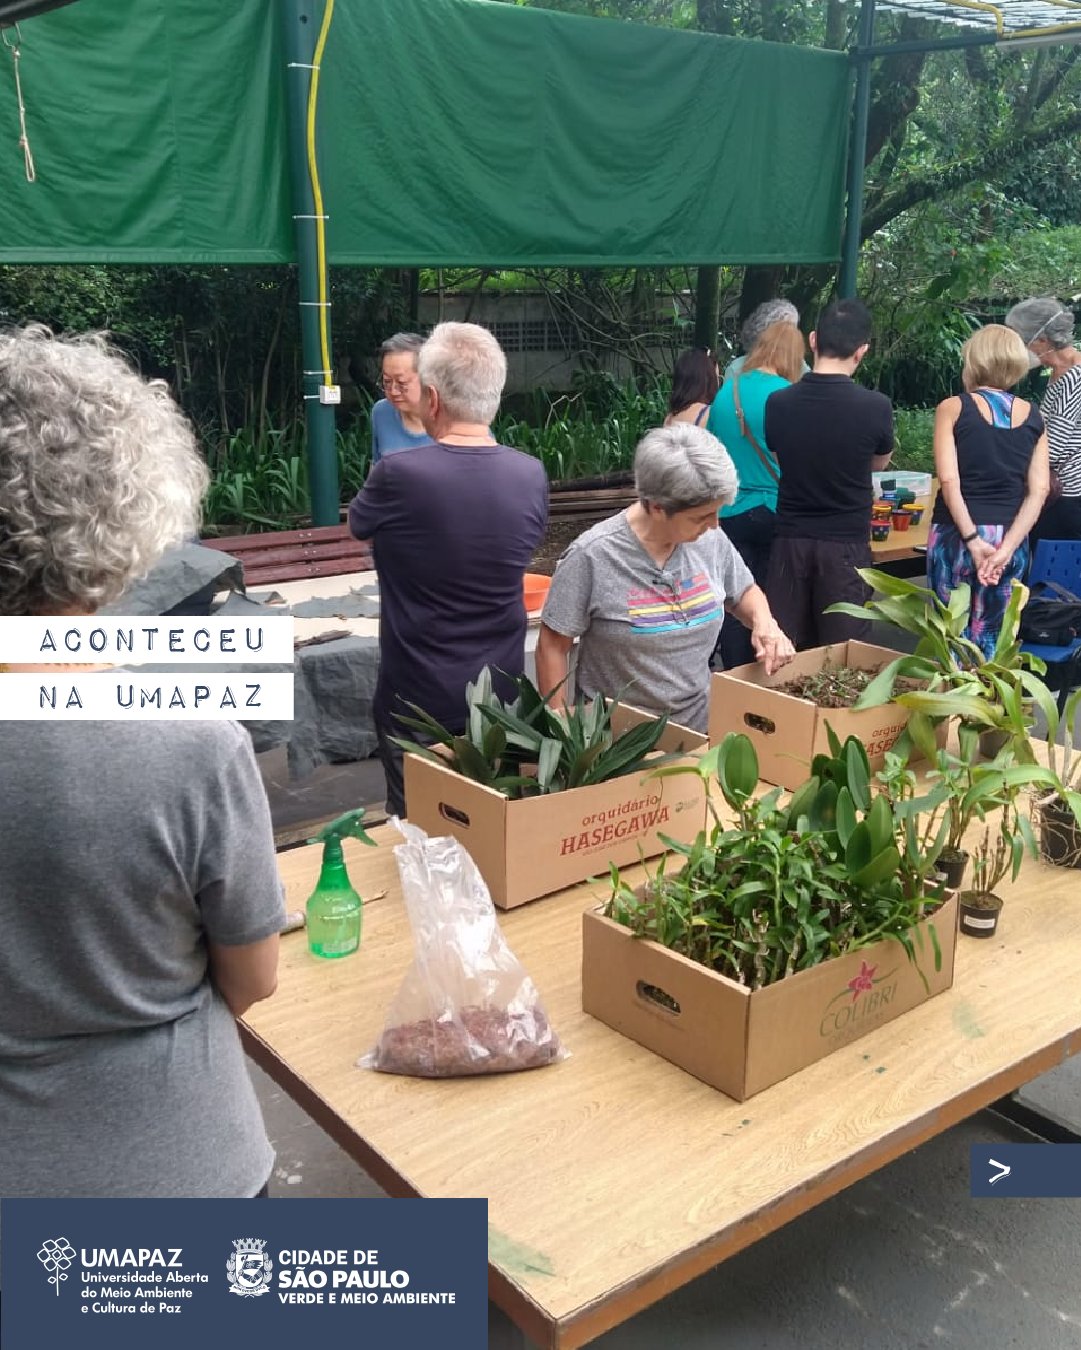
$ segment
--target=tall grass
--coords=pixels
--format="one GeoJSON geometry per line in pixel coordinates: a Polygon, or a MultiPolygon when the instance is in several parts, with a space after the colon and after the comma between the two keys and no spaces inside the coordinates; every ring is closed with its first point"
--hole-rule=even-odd
{"type": "MultiPolygon", "coordinates": [[[[248,428],[220,441],[208,454],[211,470],[211,480],[204,506],[204,529],[216,533],[242,533],[263,529],[283,529],[298,526],[310,518],[310,491],[304,422],[299,420],[285,429],[267,428],[262,435],[248,428]]],[[[339,479],[345,501],[357,491],[367,475],[371,455],[370,428],[365,418],[350,427],[338,430],[335,436],[339,479]]]]}
{"type": "MultiPolygon", "coordinates": [[[[498,439],[540,459],[551,481],[573,481],[631,468],[635,447],[646,432],[664,422],[668,389],[659,382],[644,391],[612,384],[602,390],[595,406],[596,390],[557,396],[539,395],[535,404],[537,423],[507,416],[498,418],[494,428],[498,439]]],[[[282,429],[270,428],[259,435],[249,428],[216,443],[207,451],[213,475],[205,506],[206,528],[220,534],[295,527],[309,519],[310,503],[305,427],[302,420],[282,429]]],[[[895,409],[896,468],[924,471],[932,470],[933,408],[895,409]]],[[[335,434],[342,499],[347,502],[365,480],[370,463],[370,423],[365,415],[335,434]]]]}

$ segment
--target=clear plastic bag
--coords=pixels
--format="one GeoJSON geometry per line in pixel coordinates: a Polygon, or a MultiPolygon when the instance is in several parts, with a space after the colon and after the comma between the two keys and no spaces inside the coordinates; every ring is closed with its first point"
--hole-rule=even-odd
{"type": "Polygon", "coordinates": [[[414,959],[389,1010],[382,1036],[376,1046],[358,1061],[360,1066],[383,1072],[433,1078],[468,1076],[516,1071],[544,1066],[567,1056],[549,1021],[535,986],[504,940],[488,890],[468,852],[452,837],[430,837],[408,822],[394,821],[406,840],[394,849],[414,943],[414,959]]]}

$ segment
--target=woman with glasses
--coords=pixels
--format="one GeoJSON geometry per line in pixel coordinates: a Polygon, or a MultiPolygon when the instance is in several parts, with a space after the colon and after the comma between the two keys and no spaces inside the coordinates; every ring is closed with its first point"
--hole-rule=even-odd
{"type": "Polygon", "coordinates": [[[669,426],[678,423],[688,423],[698,426],[704,425],[720,381],[719,368],[714,354],[707,348],[695,348],[683,352],[675,363],[669,409],[664,425],[669,426]]]}
{"type": "Polygon", "coordinates": [[[421,388],[417,370],[418,354],[426,339],[415,333],[396,333],[383,343],[381,349],[381,382],[385,397],[374,404],[371,413],[372,443],[372,466],[387,455],[430,443],[431,439],[424,430],[421,418],[421,388]]]}
{"type": "Polygon", "coordinates": [[[1050,381],[1041,402],[1041,411],[1045,421],[1049,446],[1050,467],[1053,475],[1051,494],[1029,537],[1034,542],[1040,538],[1064,540],[1081,540],[1081,356],[1074,344],[1074,313],[1055,298],[1028,298],[1012,308],[1006,316],[1006,324],[1020,335],[1028,350],[1030,365],[1050,367],[1050,381]]]}
{"type": "Polygon", "coordinates": [[[703,428],[677,423],[648,433],[637,447],[634,464],[637,503],[593,527],[573,542],[557,566],[543,613],[536,654],[538,684],[557,710],[572,698],[566,686],[571,648],[579,640],[575,682],[579,697],[618,696],[647,711],[669,714],[673,721],[704,733],[707,728],[711,655],[726,611],[750,629],[754,654],[770,674],[793,657],[794,647],[775,622],[765,597],[747,567],[718,526],[718,511],[736,497],[737,477],[731,459],[719,441],[703,428]]]}

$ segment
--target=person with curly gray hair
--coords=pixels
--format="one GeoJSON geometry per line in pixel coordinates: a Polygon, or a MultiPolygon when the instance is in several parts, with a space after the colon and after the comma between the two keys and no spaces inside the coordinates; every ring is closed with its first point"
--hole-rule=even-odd
{"type": "Polygon", "coordinates": [[[572,543],[557,565],[543,613],[536,654],[537,682],[556,710],[564,706],[571,648],[579,641],[575,681],[578,697],[619,696],[647,711],[670,714],[673,721],[704,733],[708,720],[710,660],[726,611],[749,628],[755,656],[770,674],[794,656],[793,646],[774,620],[765,596],[742,559],[718,526],[718,511],[737,496],[737,473],[723,445],[707,431],[687,423],[676,423],[647,433],[637,447],[634,463],[637,503],[591,528],[572,543]]]}
{"type": "Polygon", "coordinates": [[[1031,366],[1047,366],[1052,373],[1040,407],[1046,425],[1053,490],[1029,537],[1033,545],[1039,538],[1081,540],[1081,356],[1074,344],[1074,311],[1053,297],[1029,298],[1012,307],[1004,320],[1026,342],[1031,366]]]}
{"type": "MultiPolygon", "coordinates": [[[[731,361],[725,369],[723,379],[727,381],[742,370],[746,360],[768,327],[776,323],[787,323],[799,328],[800,319],[798,311],[793,303],[782,298],[773,298],[759,304],[743,321],[740,331],[740,342],[744,353],[731,361]]],[[[803,361],[802,374],[810,369],[803,361]]]]}
{"type": "MultiPolygon", "coordinates": [[[[227,721],[0,721],[0,926],[0,1196],[244,1197],[261,1193],[274,1159],[233,1020],[276,987],[278,934],[284,918],[268,805],[248,735],[227,721]]],[[[207,473],[190,427],[162,384],[145,382],[97,336],[59,340],[40,327],[0,335],[0,615],[92,615],[196,529],[207,473]]],[[[62,667],[8,666],[8,670],[56,670],[62,667]]]]}

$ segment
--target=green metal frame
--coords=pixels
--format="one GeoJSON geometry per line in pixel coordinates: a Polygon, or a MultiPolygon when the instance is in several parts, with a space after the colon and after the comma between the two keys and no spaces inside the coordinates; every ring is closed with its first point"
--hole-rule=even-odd
{"type": "Polygon", "coordinates": [[[893,55],[957,50],[978,46],[1011,46],[1060,45],[1081,40],[1081,31],[1049,33],[1045,36],[1028,33],[1015,38],[989,31],[965,31],[947,39],[911,40],[874,46],[875,0],[861,0],[857,44],[850,51],[850,58],[854,66],[856,83],[849,155],[846,219],[841,261],[838,278],[838,295],[844,299],[856,295],[864,197],[866,144],[870,99],[871,62],[893,55]]]}

